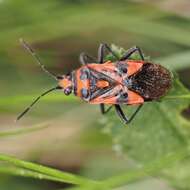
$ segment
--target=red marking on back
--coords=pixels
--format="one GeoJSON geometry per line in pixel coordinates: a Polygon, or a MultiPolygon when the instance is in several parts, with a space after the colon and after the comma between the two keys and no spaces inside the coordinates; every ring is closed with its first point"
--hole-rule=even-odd
{"type": "Polygon", "coordinates": [[[122,78],[118,75],[116,71],[117,71],[117,69],[115,63],[111,62],[112,61],[108,61],[102,64],[88,64],[88,68],[90,68],[97,71],[98,72],[102,73],[108,76],[116,81],[116,82],[121,83],[122,83],[122,78]]]}
{"type": "Polygon", "coordinates": [[[128,66],[127,76],[130,76],[134,74],[139,71],[142,67],[144,63],[144,61],[129,60],[126,61],[126,62],[128,66]]]}
{"type": "MultiPolygon", "coordinates": [[[[126,104],[130,105],[135,104],[141,104],[145,101],[144,100],[140,95],[134,92],[127,89],[127,88],[123,82],[123,78],[127,77],[134,74],[139,71],[142,67],[144,63],[144,61],[127,60],[122,62],[127,65],[128,72],[127,73],[122,75],[122,76],[118,73],[118,69],[116,65],[117,64],[110,61],[109,61],[102,64],[98,64],[94,63],[82,67],[76,71],[77,96],[81,97],[82,99],[81,89],[84,88],[89,90],[90,92],[90,83],[89,79],[85,80],[80,80],[81,70],[82,68],[86,67],[93,70],[108,76],[109,77],[113,80],[115,81],[114,88],[113,88],[101,95],[96,97],[96,98],[90,100],[89,103],[94,104],[98,104],[102,103],[109,104],[126,104]],[[124,99],[122,99],[122,93],[128,93],[128,98],[124,99]]],[[[101,79],[99,79],[96,83],[95,85],[100,89],[109,88],[109,82],[101,79]]]]}
{"type": "Polygon", "coordinates": [[[105,97],[107,98],[98,97],[90,101],[89,103],[94,104],[98,104],[102,103],[107,104],[117,104],[117,97],[115,96],[111,96],[113,97],[105,97]]]}
{"type": "Polygon", "coordinates": [[[96,86],[99,88],[104,88],[109,86],[109,82],[103,80],[99,80],[98,82],[97,80],[96,86]]]}
{"type": "Polygon", "coordinates": [[[132,91],[128,90],[128,100],[127,104],[131,105],[134,104],[143,104],[144,103],[144,99],[138,94],[132,91]]]}
{"type": "Polygon", "coordinates": [[[93,64],[88,64],[88,67],[93,69],[99,72],[102,72],[103,70],[114,71],[115,69],[115,64],[110,61],[108,61],[102,64],[92,63],[93,64]]]}

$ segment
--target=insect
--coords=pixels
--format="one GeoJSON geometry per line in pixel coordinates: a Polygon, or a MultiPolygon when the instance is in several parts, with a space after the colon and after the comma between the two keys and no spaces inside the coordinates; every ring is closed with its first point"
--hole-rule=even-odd
{"type": "Polygon", "coordinates": [[[31,47],[23,39],[22,42],[23,45],[32,55],[36,59],[38,63],[45,72],[57,80],[58,84],[57,86],[45,92],[35,99],[33,103],[20,114],[17,119],[18,120],[29,111],[32,106],[43,96],[55,90],[63,90],[65,95],[69,95],[72,93],[88,103],[100,105],[101,114],[107,114],[113,106],[114,107],[118,116],[125,124],[130,123],[142,107],[144,102],[156,100],[165,95],[171,86],[172,81],[170,72],[165,68],[163,66],[145,61],[142,51],[139,47],[133,47],[128,50],[123,57],[119,59],[118,57],[107,44],[100,44],[98,51],[98,61],[83,52],[80,56],[81,67],[71,72],[70,74],[57,76],[46,69],[31,47]],[[138,106],[134,113],[128,118],[120,105],[138,105],[138,106]],[[107,51],[118,60],[114,62],[110,61],[104,61],[105,55],[105,51],[107,51]],[[129,58],[135,53],[139,53],[141,60],[133,60],[129,58]],[[105,105],[109,105],[110,106],[106,109],[105,105]]]}

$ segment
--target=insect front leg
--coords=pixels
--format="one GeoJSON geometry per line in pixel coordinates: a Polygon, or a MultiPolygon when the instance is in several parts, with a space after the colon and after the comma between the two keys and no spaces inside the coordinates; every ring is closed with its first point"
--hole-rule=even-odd
{"type": "Polygon", "coordinates": [[[118,115],[124,122],[126,124],[130,123],[139,111],[141,109],[143,105],[142,103],[141,105],[139,105],[135,112],[132,114],[130,118],[127,118],[127,117],[120,106],[121,105],[115,105],[116,112],[118,115]]]}
{"type": "Polygon", "coordinates": [[[105,110],[105,106],[102,102],[100,105],[100,109],[102,114],[106,114],[107,113],[111,110],[112,106],[111,106],[106,109],[105,110]]]}
{"type": "Polygon", "coordinates": [[[98,61],[100,64],[104,63],[104,54],[105,52],[104,51],[106,50],[112,54],[118,61],[119,59],[119,58],[112,50],[107,44],[100,44],[99,48],[98,49],[98,61]]]}
{"type": "Polygon", "coordinates": [[[145,60],[144,57],[144,56],[141,49],[140,48],[135,46],[135,47],[130,48],[126,53],[120,60],[121,61],[128,59],[133,53],[138,52],[140,56],[143,61],[145,60]]]}
{"type": "Polygon", "coordinates": [[[83,52],[83,53],[80,54],[79,59],[80,63],[83,65],[89,64],[92,63],[96,63],[97,62],[96,59],[89,55],[83,52]]]}

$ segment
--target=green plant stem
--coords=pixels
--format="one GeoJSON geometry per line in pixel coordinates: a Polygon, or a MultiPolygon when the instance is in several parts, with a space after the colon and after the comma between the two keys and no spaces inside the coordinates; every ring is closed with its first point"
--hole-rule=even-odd
{"type": "Polygon", "coordinates": [[[38,179],[42,179],[47,180],[59,182],[64,182],[64,180],[59,179],[55,177],[53,177],[43,174],[36,172],[35,172],[21,168],[17,167],[5,166],[1,166],[0,169],[0,173],[2,173],[12,175],[18,176],[27,177],[38,179]]]}
{"type": "Polygon", "coordinates": [[[164,100],[171,99],[169,100],[182,99],[190,99],[190,94],[185,94],[187,95],[172,95],[174,96],[170,95],[163,98],[164,100]]]}
{"type": "Polygon", "coordinates": [[[18,167],[24,168],[33,171],[39,172],[39,173],[47,175],[47,176],[56,178],[57,180],[61,180],[62,182],[69,183],[77,185],[85,185],[89,183],[92,184],[96,183],[95,181],[78,176],[67,172],[63,172],[55,169],[44,166],[30,162],[25,161],[17,159],[13,157],[2,154],[0,154],[0,159],[1,161],[5,161],[10,163],[18,167]]]}

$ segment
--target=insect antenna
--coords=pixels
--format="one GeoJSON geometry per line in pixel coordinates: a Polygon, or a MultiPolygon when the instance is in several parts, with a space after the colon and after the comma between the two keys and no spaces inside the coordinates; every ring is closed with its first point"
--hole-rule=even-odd
{"type": "Polygon", "coordinates": [[[55,90],[62,89],[60,86],[56,86],[56,87],[50,89],[43,93],[34,100],[21,114],[17,117],[16,121],[20,120],[31,108],[32,106],[38,102],[40,98],[51,92],[55,90]]]}
{"type": "Polygon", "coordinates": [[[60,79],[60,76],[57,76],[53,73],[47,70],[43,64],[42,63],[39,57],[28,43],[21,38],[19,39],[21,40],[19,40],[21,44],[32,56],[37,62],[45,73],[46,73],[52,77],[57,80],[60,79]]]}

